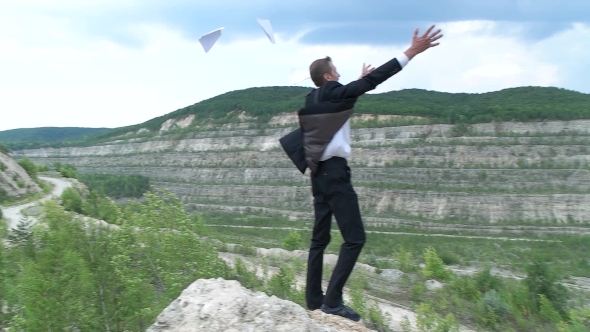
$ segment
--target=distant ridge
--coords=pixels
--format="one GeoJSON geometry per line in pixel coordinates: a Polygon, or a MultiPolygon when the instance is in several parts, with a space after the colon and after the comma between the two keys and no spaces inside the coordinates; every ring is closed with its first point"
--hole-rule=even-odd
{"type": "Polygon", "coordinates": [[[0,131],[0,143],[21,142],[55,142],[64,140],[79,139],[86,136],[109,130],[111,128],[97,128],[75,127],[39,127],[37,128],[23,128],[0,131]]]}
{"type": "Polygon", "coordinates": [[[112,128],[98,128],[76,127],[39,127],[35,128],[23,128],[0,131],[0,141],[18,141],[16,140],[25,141],[37,140],[50,141],[58,141],[64,139],[84,136],[111,129],[112,128]]]}

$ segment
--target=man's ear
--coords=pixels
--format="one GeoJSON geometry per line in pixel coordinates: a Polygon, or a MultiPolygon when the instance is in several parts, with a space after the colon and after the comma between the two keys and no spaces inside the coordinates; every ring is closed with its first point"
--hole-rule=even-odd
{"type": "Polygon", "coordinates": [[[329,81],[330,75],[329,73],[325,73],[322,75],[325,82],[329,81]]]}

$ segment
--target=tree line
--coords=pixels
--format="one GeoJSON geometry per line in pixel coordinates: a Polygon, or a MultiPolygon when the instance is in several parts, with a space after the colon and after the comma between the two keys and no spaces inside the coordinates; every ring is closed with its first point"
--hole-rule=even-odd
{"type": "Polygon", "coordinates": [[[150,185],[149,178],[145,176],[132,174],[133,175],[114,174],[100,173],[96,174],[84,173],[78,173],[74,165],[55,162],[52,167],[66,178],[76,178],[85,184],[89,190],[99,196],[107,196],[112,198],[131,197],[138,198],[150,190],[150,185]]]}

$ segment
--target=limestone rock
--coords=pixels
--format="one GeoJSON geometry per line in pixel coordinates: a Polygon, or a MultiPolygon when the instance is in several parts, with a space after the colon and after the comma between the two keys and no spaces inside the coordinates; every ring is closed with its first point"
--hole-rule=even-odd
{"type": "Polygon", "coordinates": [[[383,269],[381,273],[381,276],[393,281],[400,279],[404,274],[405,273],[397,269],[383,269]]]}
{"type": "Polygon", "coordinates": [[[14,160],[9,156],[0,152],[0,191],[4,191],[8,197],[17,197],[23,195],[39,193],[42,189],[38,186],[24,169],[14,160]]]}
{"type": "Polygon", "coordinates": [[[432,279],[425,281],[425,285],[427,289],[432,291],[433,290],[439,289],[445,286],[444,285],[444,284],[432,279]]]}
{"type": "Polygon", "coordinates": [[[214,332],[223,331],[227,332],[250,331],[320,332],[371,331],[359,322],[354,322],[344,318],[325,314],[318,310],[310,312],[293,302],[281,299],[274,296],[270,297],[261,292],[254,292],[245,288],[236,280],[215,279],[199,279],[186,288],[168,307],[163,310],[154,323],[146,332],[161,332],[165,331],[186,332],[214,332]]]}

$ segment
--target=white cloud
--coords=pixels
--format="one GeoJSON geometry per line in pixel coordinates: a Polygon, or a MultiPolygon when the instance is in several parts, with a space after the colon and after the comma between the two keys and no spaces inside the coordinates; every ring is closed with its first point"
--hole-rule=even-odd
{"type": "Polygon", "coordinates": [[[138,0],[57,0],[4,0],[0,5],[0,9],[13,11],[22,10],[27,12],[43,10],[49,10],[53,11],[60,10],[79,10],[81,9],[86,10],[90,9],[94,10],[99,9],[111,9],[115,6],[119,8],[139,5],[140,1],[138,0]]]}
{"type": "MultiPolygon", "coordinates": [[[[368,45],[302,45],[298,41],[302,34],[288,41],[279,33],[275,34],[276,44],[271,44],[261,30],[260,38],[232,43],[224,42],[223,36],[207,55],[197,40],[187,40],[182,33],[161,25],[137,25],[129,29],[145,43],[142,48],[127,47],[107,40],[83,35],[65,22],[45,17],[0,16],[0,74],[0,130],[25,127],[62,126],[115,127],[139,123],[228,91],[256,86],[290,85],[303,81],[300,85],[313,87],[311,80],[306,80],[309,64],[315,59],[329,55],[334,59],[343,83],[356,79],[360,73],[362,62],[378,66],[404,51],[410,42],[413,31],[391,31],[408,35],[408,44],[379,47],[368,45]]],[[[576,78],[590,75],[590,27],[576,24],[572,29],[537,43],[528,43],[515,37],[494,34],[495,22],[468,21],[441,25],[444,35],[441,45],[418,56],[400,73],[376,89],[373,93],[409,88],[418,88],[450,92],[483,92],[524,85],[560,86],[590,92],[589,85],[576,78]]]]}

